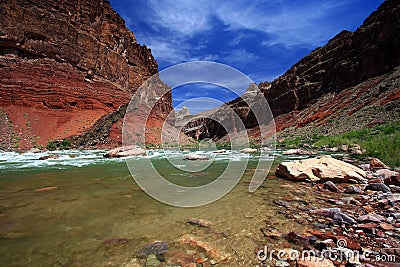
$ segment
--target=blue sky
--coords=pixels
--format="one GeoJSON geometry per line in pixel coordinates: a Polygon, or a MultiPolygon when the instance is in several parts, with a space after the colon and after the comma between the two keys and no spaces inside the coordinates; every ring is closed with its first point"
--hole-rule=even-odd
{"type": "MultiPolygon", "coordinates": [[[[150,47],[159,65],[159,71],[174,64],[196,60],[208,60],[226,64],[239,70],[250,77],[254,82],[271,81],[281,75],[295,63],[314,49],[327,43],[328,40],[344,29],[353,31],[362,24],[365,18],[381,4],[384,0],[322,0],[318,1],[306,0],[223,1],[201,0],[186,1],[176,0],[111,0],[111,6],[124,18],[127,25],[134,33],[139,43],[150,47]]],[[[224,102],[236,98],[236,94],[220,87],[207,86],[193,84],[179,87],[172,90],[174,106],[178,109],[183,101],[199,97],[208,97],[224,102]]],[[[196,103],[200,101],[192,101],[186,104],[193,114],[219,105],[217,100],[206,103],[196,103]]]]}

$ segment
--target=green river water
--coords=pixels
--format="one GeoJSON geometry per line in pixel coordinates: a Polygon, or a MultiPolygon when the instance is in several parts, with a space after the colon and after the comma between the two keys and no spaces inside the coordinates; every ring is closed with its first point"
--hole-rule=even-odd
{"type": "MultiPolygon", "coordinates": [[[[146,244],[158,240],[168,242],[170,252],[182,248],[177,240],[184,234],[190,234],[212,245],[230,255],[229,266],[256,266],[256,253],[264,239],[259,229],[269,223],[281,231],[300,230],[301,226],[284,218],[272,201],[283,197],[296,199],[313,198],[306,196],[301,184],[284,181],[270,174],[260,188],[252,194],[248,192],[249,182],[259,159],[255,156],[251,156],[244,176],[231,192],[216,202],[196,208],[182,208],[170,206],[157,201],[142,191],[132,178],[123,159],[108,160],[102,158],[102,151],[70,151],[61,153],[60,159],[35,160],[39,155],[30,154],[0,153],[0,266],[123,266],[136,256],[137,251],[146,244]],[[190,217],[214,222],[212,229],[198,227],[185,223],[190,217]],[[112,238],[124,238],[125,242],[114,245],[106,244],[112,238]]],[[[168,162],[162,157],[153,157],[153,161],[171,181],[184,184],[202,184],[206,181],[210,181],[226,167],[227,159],[223,158],[202,172],[184,175],[178,170],[168,167],[168,162]]],[[[272,169],[284,158],[278,153],[272,169]]],[[[241,160],[240,156],[249,157],[238,153],[236,159],[241,160]]]]}

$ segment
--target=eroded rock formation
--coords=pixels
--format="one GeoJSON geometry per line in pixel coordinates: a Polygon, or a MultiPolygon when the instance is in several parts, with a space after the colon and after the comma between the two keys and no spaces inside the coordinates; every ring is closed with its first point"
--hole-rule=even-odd
{"type": "MultiPolygon", "coordinates": [[[[260,83],[259,87],[266,97],[275,118],[277,130],[281,131],[285,129],[309,127],[305,131],[310,131],[321,125],[326,134],[355,129],[373,125],[400,117],[399,103],[400,99],[400,34],[400,2],[395,0],[387,0],[364,21],[363,25],[354,32],[343,31],[330,40],[325,46],[316,49],[293,66],[284,74],[271,83],[260,83]]],[[[199,120],[191,122],[187,129],[199,129],[187,133],[194,137],[198,136],[219,139],[224,132],[221,126],[213,121],[199,120]]],[[[235,109],[243,121],[247,128],[253,128],[256,123],[247,104],[239,98],[225,104],[235,109]]],[[[224,108],[215,109],[215,113],[221,112],[224,108]]],[[[255,97],[253,105],[258,101],[255,97]]]]}
{"type": "MultiPolygon", "coordinates": [[[[25,148],[37,145],[45,145],[49,140],[62,139],[97,130],[90,127],[101,127],[101,132],[106,135],[96,139],[95,145],[113,145],[120,142],[120,129],[123,107],[129,103],[131,95],[142,83],[157,72],[158,66],[149,49],[137,43],[135,36],[126,26],[122,18],[113,10],[108,1],[102,0],[74,0],[70,1],[40,0],[25,1],[19,0],[5,0],[0,2],[0,107],[4,114],[2,124],[7,125],[7,131],[2,131],[0,148],[5,149],[25,148]]],[[[172,110],[171,94],[166,94],[154,109],[155,118],[164,116],[172,110]]],[[[156,88],[145,96],[159,97],[156,88]]]]}

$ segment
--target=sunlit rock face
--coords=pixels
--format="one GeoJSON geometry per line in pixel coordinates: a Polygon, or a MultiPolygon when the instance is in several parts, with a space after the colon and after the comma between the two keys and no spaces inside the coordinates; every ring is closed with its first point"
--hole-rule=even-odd
{"type": "MultiPolygon", "coordinates": [[[[139,45],[134,35],[126,26],[122,18],[113,10],[108,1],[99,0],[65,1],[42,0],[22,1],[6,1],[0,2],[0,106],[2,110],[1,123],[6,126],[1,133],[3,142],[0,148],[7,149],[21,148],[46,144],[49,140],[62,139],[86,133],[101,119],[106,119],[115,112],[124,111],[119,108],[129,103],[132,94],[146,80],[157,72],[158,66],[148,47],[139,45]]],[[[110,146],[121,142],[121,118],[104,123],[106,136],[99,136],[92,144],[110,146]]],[[[153,97],[161,98],[154,112],[158,117],[165,117],[172,109],[172,101],[170,93],[162,97],[154,88],[146,94],[142,98],[153,97]]]]}
{"type": "MultiPolygon", "coordinates": [[[[345,31],[340,32],[324,46],[316,49],[294,65],[284,74],[271,83],[265,82],[259,84],[259,88],[265,95],[275,119],[277,130],[281,131],[287,128],[296,128],[321,126],[326,127],[325,132],[345,131],[372,125],[400,117],[400,111],[397,107],[400,99],[400,71],[398,67],[400,63],[400,6],[398,1],[385,1],[376,11],[371,14],[355,32],[345,31]],[[333,125],[331,121],[339,121],[333,125]]],[[[200,136],[219,139],[224,135],[223,128],[211,121],[201,119],[197,122],[191,122],[187,129],[195,129],[194,125],[198,125],[202,128],[188,133],[195,137],[200,136]]],[[[256,122],[245,102],[240,98],[226,103],[237,112],[247,128],[254,128],[256,122]]],[[[223,114],[223,108],[215,109],[215,113],[223,114]]],[[[258,98],[253,99],[255,106],[258,98]]]]}

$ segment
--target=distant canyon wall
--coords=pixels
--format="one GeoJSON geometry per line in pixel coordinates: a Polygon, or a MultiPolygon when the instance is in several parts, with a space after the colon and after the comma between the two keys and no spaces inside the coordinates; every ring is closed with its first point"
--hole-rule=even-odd
{"type": "MultiPolygon", "coordinates": [[[[271,83],[265,82],[259,84],[259,88],[266,98],[275,118],[277,131],[282,131],[288,128],[317,127],[331,123],[324,133],[328,134],[335,133],[344,121],[355,128],[359,128],[389,121],[399,117],[400,111],[396,108],[400,103],[399,75],[400,70],[396,69],[400,64],[400,2],[396,0],[387,0],[376,11],[371,14],[355,32],[343,31],[330,40],[325,46],[316,49],[293,66],[284,74],[271,83]]],[[[224,128],[214,120],[200,119],[194,119],[186,128],[188,134],[193,137],[220,139],[227,133],[224,128]]],[[[242,99],[238,98],[225,104],[237,112],[248,129],[255,127],[257,123],[248,105],[242,99]]],[[[214,109],[214,116],[223,117],[225,107],[214,109]]],[[[255,96],[249,101],[255,106],[259,97],[255,96]]],[[[352,129],[344,127],[343,131],[352,129]]]]}

